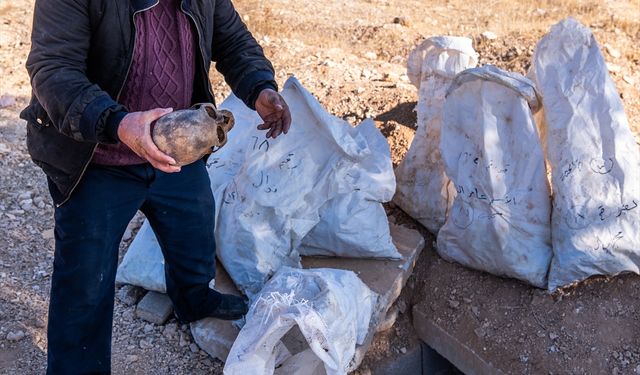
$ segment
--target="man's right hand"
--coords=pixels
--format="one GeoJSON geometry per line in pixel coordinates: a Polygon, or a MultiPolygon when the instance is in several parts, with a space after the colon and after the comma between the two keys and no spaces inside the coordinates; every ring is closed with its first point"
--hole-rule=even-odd
{"type": "Polygon", "coordinates": [[[151,137],[151,123],[166,114],[172,112],[172,108],[158,108],[147,111],[128,113],[120,122],[117,133],[120,140],[139,156],[149,162],[153,167],[167,173],[179,172],[181,168],[176,163],[174,159],[160,151],[154,143],[151,137]]]}

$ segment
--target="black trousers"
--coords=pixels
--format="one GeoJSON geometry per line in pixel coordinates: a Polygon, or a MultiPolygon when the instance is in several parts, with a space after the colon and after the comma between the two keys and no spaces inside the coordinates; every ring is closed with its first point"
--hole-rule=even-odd
{"type": "Polygon", "coordinates": [[[116,270],[119,244],[129,222],[139,209],[146,215],[158,239],[164,256],[167,292],[173,303],[176,316],[185,323],[207,317],[218,302],[219,296],[207,286],[215,275],[214,203],[204,160],[183,167],[180,173],[168,174],[155,169],[150,164],[120,167],[107,167],[91,165],[69,200],[55,211],[55,255],[51,286],[48,327],[48,374],[109,374],[111,367],[111,342],[116,270]]]}

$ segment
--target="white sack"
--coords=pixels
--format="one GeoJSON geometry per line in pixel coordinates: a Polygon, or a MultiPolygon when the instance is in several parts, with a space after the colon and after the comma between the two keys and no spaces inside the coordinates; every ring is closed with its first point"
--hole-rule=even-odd
{"type": "Polygon", "coordinates": [[[354,129],[362,135],[371,151],[371,155],[354,166],[348,175],[353,181],[353,190],[345,194],[341,194],[325,203],[319,210],[320,221],[303,240],[299,251],[301,255],[332,256],[347,257],[400,259],[401,257],[392,241],[386,213],[381,203],[390,201],[395,191],[395,176],[393,170],[389,145],[372,120],[367,119],[354,129]]]}
{"type": "Polygon", "coordinates": [[[550,290],[599,274],[612,275],[627,271],[639,273],[640,259],[640,154],[631,131],[620,99],[593,34],[574,19],[569,18],[552,27],[551,31],[537,45],[530,74],[536,81],[544,107],[544,120],[541,126],[544,130],[548,162],[552,172],[553,202],[552,233],[554,254],[549,276],[550,290]]]}
{"type": "MultiPolygon", "coordinates": [[[[250,295],[257,293],[271,275],[283,266],[300,267],[297,249],[303,239],[320,220],[319,211],[330,199],[356,191],[366,179],[358,175],[368,173],[359,165],[375,155],[378,149],[371,148],[364,134],[344,121],[328,114],[319,103],[293,76],[285,84],[281,94],[287,102],[292,113],[292,124],[289,133],[275,139],[265,139],[264,132],[254,129],[261,121],[257,114],[230,98],[223,106],[247,121],[237,122],[229,140],[247,145],[239,148],[230,147],[210,161],[212,180],[216,179],[216,169],[225,170],[230,162],[239,165],[236,174],[226,183],[212,183],[218,187],[214,196],[218,201],[218,210],[216,232],[218,256],[238,287],[250,295]],[[238,156],[242,161],[223,159],[226,154],[238,156]]],[[[370,198],[377,197],[390,187],[377,184],[366,188],[370,198]]],[[[358,228],[361,239],[376,242],[376,238],[364,228],[358,228]]],[[[344,222],[333,215],[324,215],[335,218],[328,224],[337,231],[344,222]]],[[[387,222],[386,215],[369,218],[373,222],[387,222]]]]}
{"type": "Polygon", "coordinates": [[[136,285],[145,289],[156,291],[162,293],[166,293],[166,289],[164,267],[164,259],[160,247],[153,231],[148,221],[146,219],[125,254],[121,263],[118,267],[116,277],[116,282],[126,284],[136,285]]]}
{"type": "Polygon", "coordinates": [[[532,82],[518,74],[506,72],[492,66],[466,70],[459,74],[451,85],[444,107],[444,119],[441,136],[441,149],[446,172],[456,186],[457,194],[447,220],[437,236],[437,250],[443,258],[495,274],[517,278],[539,287],[546,287],[546,277],[551,258],[550,213],[550,195],[542,149],[532,113],[539,106],[532,82]]]}
{"type": "Polygon", "coordinates": [[[275,361],[274,349],[284,335],[297,324],[314,354],[322,360],[327,374],[345,374],[353,369],[349,367],[355,353],[356,344],[362,344],[367,334],[372,313],[377,297],[352,271],[329,269],[296,269],[284,267],[277,272],[260,293],[246,316],[246,323],[240,332],[225,363],[224,375],[273,374],[275,361]]]}
{"type": "Polygon", "coordinates": [[[472,47],[471,39],[464,37],[433,37],[426,40],[412,51],[408,59],[408,76],[419,91],[417,107],[417,129],[411,145],[405,157],[396,169],[397,183],[397,190],[394,201],[400,208],[435,234],[444,223],[447,212],[456,193],[445,173],[439,146],[443,109],[446,92],[455,75],[464,70],[475,66],[477,62],[477,54],[472,47]]]}

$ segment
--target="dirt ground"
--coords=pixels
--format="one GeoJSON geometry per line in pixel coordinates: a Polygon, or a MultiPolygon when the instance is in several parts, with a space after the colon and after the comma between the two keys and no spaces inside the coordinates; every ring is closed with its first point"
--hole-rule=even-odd
{"type": "MultiPolygon", "coordinates": [[[[591,27],[602,48],[613,78],[623,100],[636,139],[640,139],[640,48],[640,5],[637,0],[582,1],[566,0],[481,1],[477,0],[422,1],[368,0],[310,2],[286,0],[257,1],[239,0],[234,3],[276,67],[279,84],[293,74],[333,113],[354,124],[372,116],[389,142],[395,164],[401,160],[411,142],[415,127],[416,91],[406,77],[406,56],[422,38],[435,35],[461,35],[473,38],[481,61],[525,74],[536,42],[553,24],[570,15],[591,27]],[[479,35],[486,30],[497,34],[495,40],[484,40],[479,35]]],[[[443,261],[436,254],[432,245],[427,246],[400,300],[401,314],[395,327],[379,334],[359,373],[366,374],[378,361],[395,356],[417,339],[410,324],[412,305],[418,305],[478,352],[486,352],[510,373],[590,374],[601,373],[624,374],[640,373],[640,277],[634,275],[594,279],[552,296],[513,280],[503,279],[443,261]]],[[[31,163],[25,147],[25,124],[17,115],[27,103],[31,88],[23,65],[30,46],[29,37],[33,0],[0,1],[0,374],[43,374],[46,358],[46,316],[53,251],[53,210],[42,173],[31,163]]],[[[179,326],[173,321],[158,327],[134,318],[134,308],[118,300],[114,319],[113,374],[220,374],[223,366],[196,347],[186,326],[179,326]]],[[[420,229],[430,245],[435,238],[391,204],[386,207],[396,222],[420,229]]],[[[230,90],[214,71],[211,76],[219,103],[230,90]]],[[[121,245],[123,252],[130,241],[131,231],[121,245]]],[[[140,223],[139,218],[130,225],[133,234],[140,223]]]]}

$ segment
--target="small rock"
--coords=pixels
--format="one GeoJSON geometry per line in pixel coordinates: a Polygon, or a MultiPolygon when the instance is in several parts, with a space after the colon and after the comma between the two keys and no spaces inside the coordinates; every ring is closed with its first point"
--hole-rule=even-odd
{"type": "Polygon", "coordinates": [[[403,314],[406,312],[407,308],[406,302],[403,300],[398,300],[397,302],[397,306],[400,313],[403,314]]]}
{"type": "Polygon", "coordinates": [[[616,73],[621,72],[622,68],[618,65],[611,63],[607,63],[606,66],[607,64],[608,71],[612,73],[616,73]]]}
{"type": "Polygon", "coordinates": [[[549,347],[548,351],[552,353],[554,353],[558,351],[557,347],[554,345],[553,345],[549,347]]]}
{"type": "Polygon", "coordinates": [[[154,326],[151,324],[148,323],[144,325],[143,330],[147,334],[153,331],[154,330],[154,326]]]}
{"type": "Polygon", "coordinates": [[[135,286],[129,285],[123,285],[117,292],[117,297],[120,302],[127,306],[131,306],[135,304],[139,301],[141,297],[144,293],[144,289],[135,286]]]}
{"type": "Polygon", "coordinates": [[[640,374],[640,365],[638,365],[637,367],[636,365],[635,372],[636,374],[640,374]]]}
{"type": "Polygon", "coordinates": [[[407,349],[406,347],[402,347],[400,350],[400,351],[402,354],[406,354],[407,353],[407,349]]]}
{"type": "Polygon", "coordinates": [[[169,325],[168,323],[164,329],[163,334],[166,338],[171,338],[177,331],[177,325],[174,323],[170,323],[169,325]]]}
{"type": "Polygon", "coordinates": [[[23,201],[21,200],[31,199],[33,194],[33,192],[29,191],[24,191],[20,193],[18,197],[18,200],[23,201]]]}
{"type": "Polygon", "coordinates": [[[521,355],[519,357],[520,362],[523,363],[527,363],[529,358],[527,357],[529,356],[521,355]]]}
{"type": "Polygon", "coordinates": [[[365,58],[371,60],[376,60],[377,58],[377,54],[375,52],[369,51],[370,52],[366,52],[364,55],[365,58]]]}
{"type": "Polygon", "coordinates": [[[123,235],[122,240],[122,241],[126,241],[130,240],[132,236],[132,232],[131,228],[127,227],[123,235]]]}
{"type": "Polygon", "coordinates": [[[185,333],[181,332],[180,333],[179,345],[180,347],[184,347],[188,345],[189,345],[189,341],[187,336],[185,333]]]}
{"type": "Polygon", "coordinates": [[[486,336],[486,332],[483,328],[479,327],[479,328],[474,329],[474,333],[480,338],[482,338],[486,336]]]}
{"type": "Polygon", "coordinates": [[[477,317],[475,318],[479,318],[479,308],[475,306],[473,306],[471,308],[471,312],[477,317]]]}
{"type": "Polygon", "coordinates": [[[126,357],[126,361],[129,365],[130,364],[134,362],[138,361],[139,357],[136,355],[127,355],[126,357]]]}
{"type": "Polygon", "coordinates": [[[459,307],[460,303],[460,302],[453,300],[449,299],[448,302],[449,307],[453,309],[457,309],[459,307]]]}
{"type": "Polygon", "coordinates": [[[197,353],[199,350],[198,346],[194,343],[191,343],[189,346],[190,351],[193,353],[197,353]]]}
{"type": "Polygon", "coordinates": [[[9,332],[6,337],[7,340],[10,341],[16,342],[21,340],[26,336],[24,332],[21,330],[19,330],[14,332],[12,331],[9,332]]]}
{"type": "Polygon", "coordinates": [[[612,375],[619,375],[619,369],[618,367],[614,367],[612,371],[612,375]]]}
{"type": "Polygon", "coordinates": [[[0,108],[2,108],[14,105],[15,103],[16,105],[16,99],[14,96],[10,95],[4,95],[0,96],[0,108]]]}
{"type": "Polygon", "coordinates": [[[549,338],[552,340],[556,340],[558,337],[558,335],[552,332],[550,333],[549,334],[549,338]]]}
{"type": "Polygon", "coordinates": [[[140,340],[139,345],[140,349],[147,349],[152,347],[152,339],[150,338],[146,339],[144,339],[140,340]]]}
{"type": "Polygon", "coordinates": [[[614,48],[610,45],[605,43],[604,46],[605,51],[612,57],[617,59],[617,58],[621,57],[621,55],[620,51],[614,48]]]}
{"type": "Polygon", "coordinates": [[[54,238],[54,230],[53,228],[42,231],[41,234],[42,238],[46,240],[49,240],[54,238]]]}
{"type": "Polygon", "coordinates": [[[497,35],[495,32],[489,31],[485,31],[481,33],[481,38],[484,40],[493,40],[497,39],[497,35]]]}
{"type": "Polygon", "coordinates": [[[403,26],[409,26],[410,24],[409,20],[405,17],[403,16],[399,16],[401,17],[394,17],[393,22],[395,24],[399,24],[403,26]]]}

